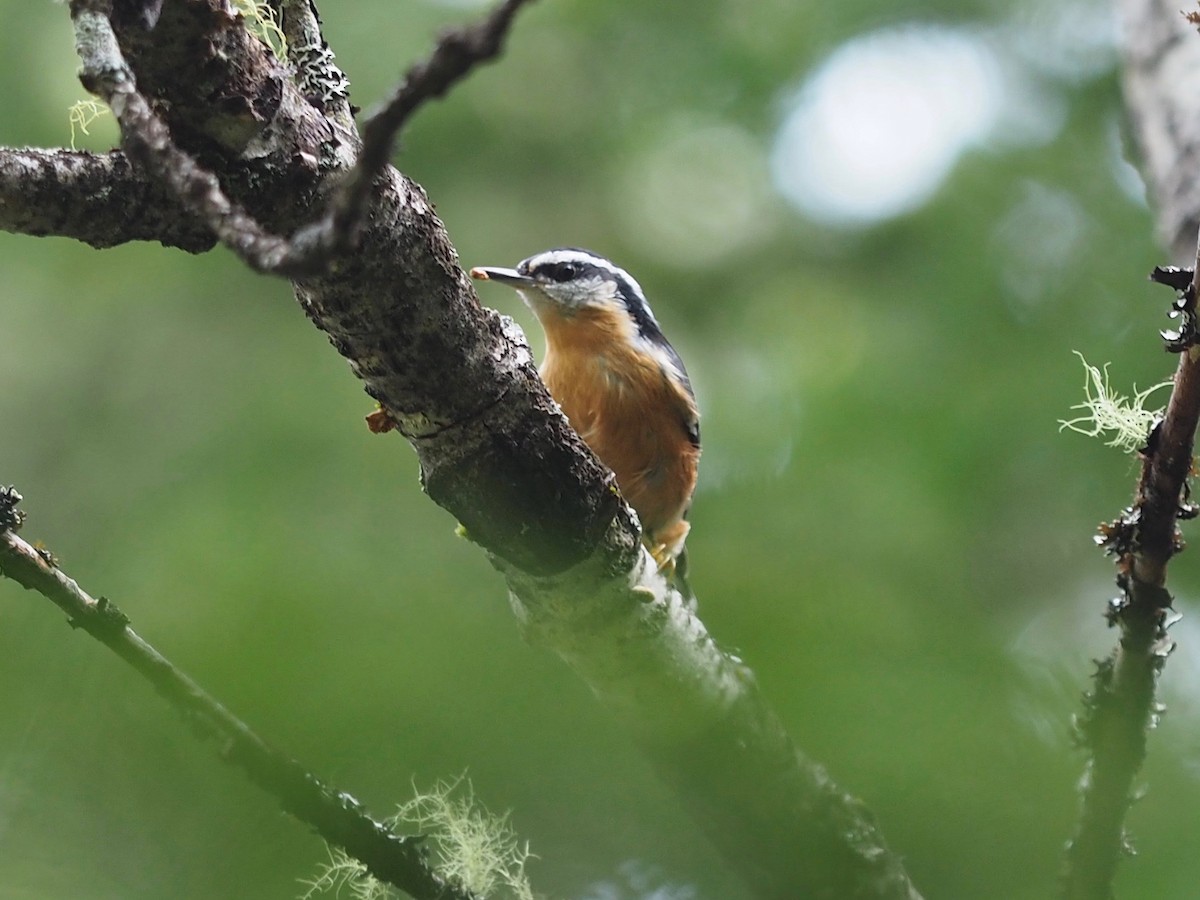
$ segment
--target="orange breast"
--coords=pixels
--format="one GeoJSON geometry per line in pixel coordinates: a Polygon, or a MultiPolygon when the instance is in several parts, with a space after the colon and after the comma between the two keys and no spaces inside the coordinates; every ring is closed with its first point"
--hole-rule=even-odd
{"type": "Polygon", "coordinates": [[[695,405],[689,394],[667,377],[656,357],[636,350],[632,324],[624,315],[604,309],[584,308],[568,318],[552,312],[540,317],[547,336],[547,354],[541,369],[542,377],[574,428],[615,475],[623,495],[638,514],[650,543],[666,543],[677,553],[687,529],[685,516],[696,482],[699,450],[689,438],[687,423],[695,419],[695,405]]]}

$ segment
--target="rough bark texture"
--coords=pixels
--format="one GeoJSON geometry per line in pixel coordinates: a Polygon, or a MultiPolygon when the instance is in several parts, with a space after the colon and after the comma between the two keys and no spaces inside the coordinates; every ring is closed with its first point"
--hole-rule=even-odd
{"type": "Polygon", "coordinates": [[[9,149],[0,152],[0,229],[32,235],[53,235],[73,238],[97,248],[106,248],[132,240],[151,240],[197,253],[212,249],[217,239],[205,225],[186,211],[176,195],[160,183],[149,180],[135,170],[124,153],[97,154],[59,150],[9,149]]]}
{"type": "MultiPolygon", "coordinates": [[[[459,520],[507,579],[514,607],[531,639],[561,655],[629,729],[693,812],[718,848],[762,898],[916,898],[902,865],[861,805],[830,782],[822,769],[799,755],[739,660],[720,651],[693,613],[666,584],[641,546],[633,517],[616,490],[614,479],[573,432],[541,384],[524,341],[506,318],[480,306],[443,227],[419,186],[391,168],[376,180],[374,202],[356,251],[335,259],[327,273],[294,282],[302,307],[417,449],[425,490],[459,520]]],[[[112,11],[119,42],[143,93],[167,123],[176,146],[216,174],[225,195],[282,236],[315,219],[336,180],[353,161],[358,136],[294,86],[283,66],[245,32],[222,0],[179,0],[164,4],[117,0],[112,11]]],[[[75,0],[73,8],[103,13],[103,3],[75,0]]],[[[142,236],[114,221],[109,225],[130,240],[142,236]]]]}

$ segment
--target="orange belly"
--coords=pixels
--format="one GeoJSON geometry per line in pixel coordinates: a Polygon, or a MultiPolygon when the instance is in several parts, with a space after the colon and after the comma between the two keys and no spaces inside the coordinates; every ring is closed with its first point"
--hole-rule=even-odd
{"type": "Polygon", "coordinates": [[[637,512],[649,545],[665,544],[673,557],[678,554],[688,529],[686,515],[697,478],[699,450],[689,436],[687,423],[695,418],[695,406],[689,395],[664,373],[660,363],[651,356],[630,351],[630,344],[593,327],[573,328],[563,335],[563,326],[586,324],[568,321],[555,330],[547,327],[548,351],[541,370],[542,378],[577,432],[605,464],[613,470],[624,498],[637,512]]]}

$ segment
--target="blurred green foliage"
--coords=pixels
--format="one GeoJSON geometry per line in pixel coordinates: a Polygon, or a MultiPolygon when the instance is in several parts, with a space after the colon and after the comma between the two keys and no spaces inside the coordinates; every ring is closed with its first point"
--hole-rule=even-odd
{"type": "MultiPolygon", "coordinates": [[[[800,745],[871,806],[926,897],[1015,899],[1050,896],[1074,815],[1082,756],[1070,746],[1070,720],[1093,665],[1113,644],[1100,617],[1113,574],[1089,538],[1129,500],[1136,465],[1100,443],[1057,429],[1083,395],[1078,349],[1126,392],[1161,380],[1174,366],[1155,335],[1170,297],[1144,280],[1159,261],[1151,219],[1119,165],[1117,63],[1103,3],[873,2],[542,0],[520,16],[506,56],[416,118],[396,162],[428,189],[466,264],[508,264],[545,247],[572,243],[605,253],[636,274],[693,374],[704,412],[705,453],[690,545],[702,616],[718,639],[748,660],[800,745]],[[930,198],[903,216],[849,227],[808,219],[780,195],[770,175],[771,144],[796,93],[836,48],[868,32],[913,26],[950,29],[1003,46],[1018,109],[1045,126],[1017,140],[998,132],[964,152],[930,198]],[[1062,23],[1101,32],[1086,56],[1075,33],[1062,23]]],[[[414,455],[400,438],[370,436],[361,419],[372,406],[340,359],[298,311],[285,283],[252,275],[222,250],[198,258],[146,244],[100,253],[64,240],[0,234],[0,479],[26,494],[26,537],[42,539],[88,589],[117,601],[145,636],[274,742],[384,815],[421,786],[468,771],[477,796],[531,842],[533,884],[551,897],[741,898],[742,888],[563,664],[520,640],[498,575],[419,489],[414,455]]],[[[7,898],[291,898],[325,855],[320,842],[213,757],[140,681],[39,598],[0,583],[0,896],[7,898]]],[[[1192,828],[1200,790],[1195,554],[1187,553],[1172,568],[1181,646],[1162,679],[1168,715],[1150,743],[1146,795],[1129,822],[1141,856],[1122,865],[1120,897],[1190,897],[1197,878],[1192,828]]],[[[60,4],[0,0],[1,145],[69,144],[68,108],[80,98],[67,13],[60,4]]],[[[477,14],[463,5],[325,0],[327,34],[362,106],[370,106],[443,27],[477,14]]],[[[540,333],[514,296],[492,288],[482,298],[520,320],[540,353],[540,333]]],[[[81,145],[103,150],[114,138],[108,118],[81,145]]]]}

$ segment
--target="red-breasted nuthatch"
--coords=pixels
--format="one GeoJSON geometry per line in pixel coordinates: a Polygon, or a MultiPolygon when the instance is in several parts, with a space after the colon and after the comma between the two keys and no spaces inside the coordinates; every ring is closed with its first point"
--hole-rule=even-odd
{"type": "Polygon", "coordinates": [[[539,374],[571,424],[604,464],[613,470],[623,496],[639,515],[645,543],[661,568],[673,576],[683,595],[690,597],[684,542],[690,528],[687,518],[696,481],[700,451],[699,413],[684,363],[663,334],[636,280],[602,256],[575,247],[546,250],[520,262],[515,269],[479,267],[470,270],[471,277],[512,285],[537,316],[546,335],[547,349],[539,374]]]}

